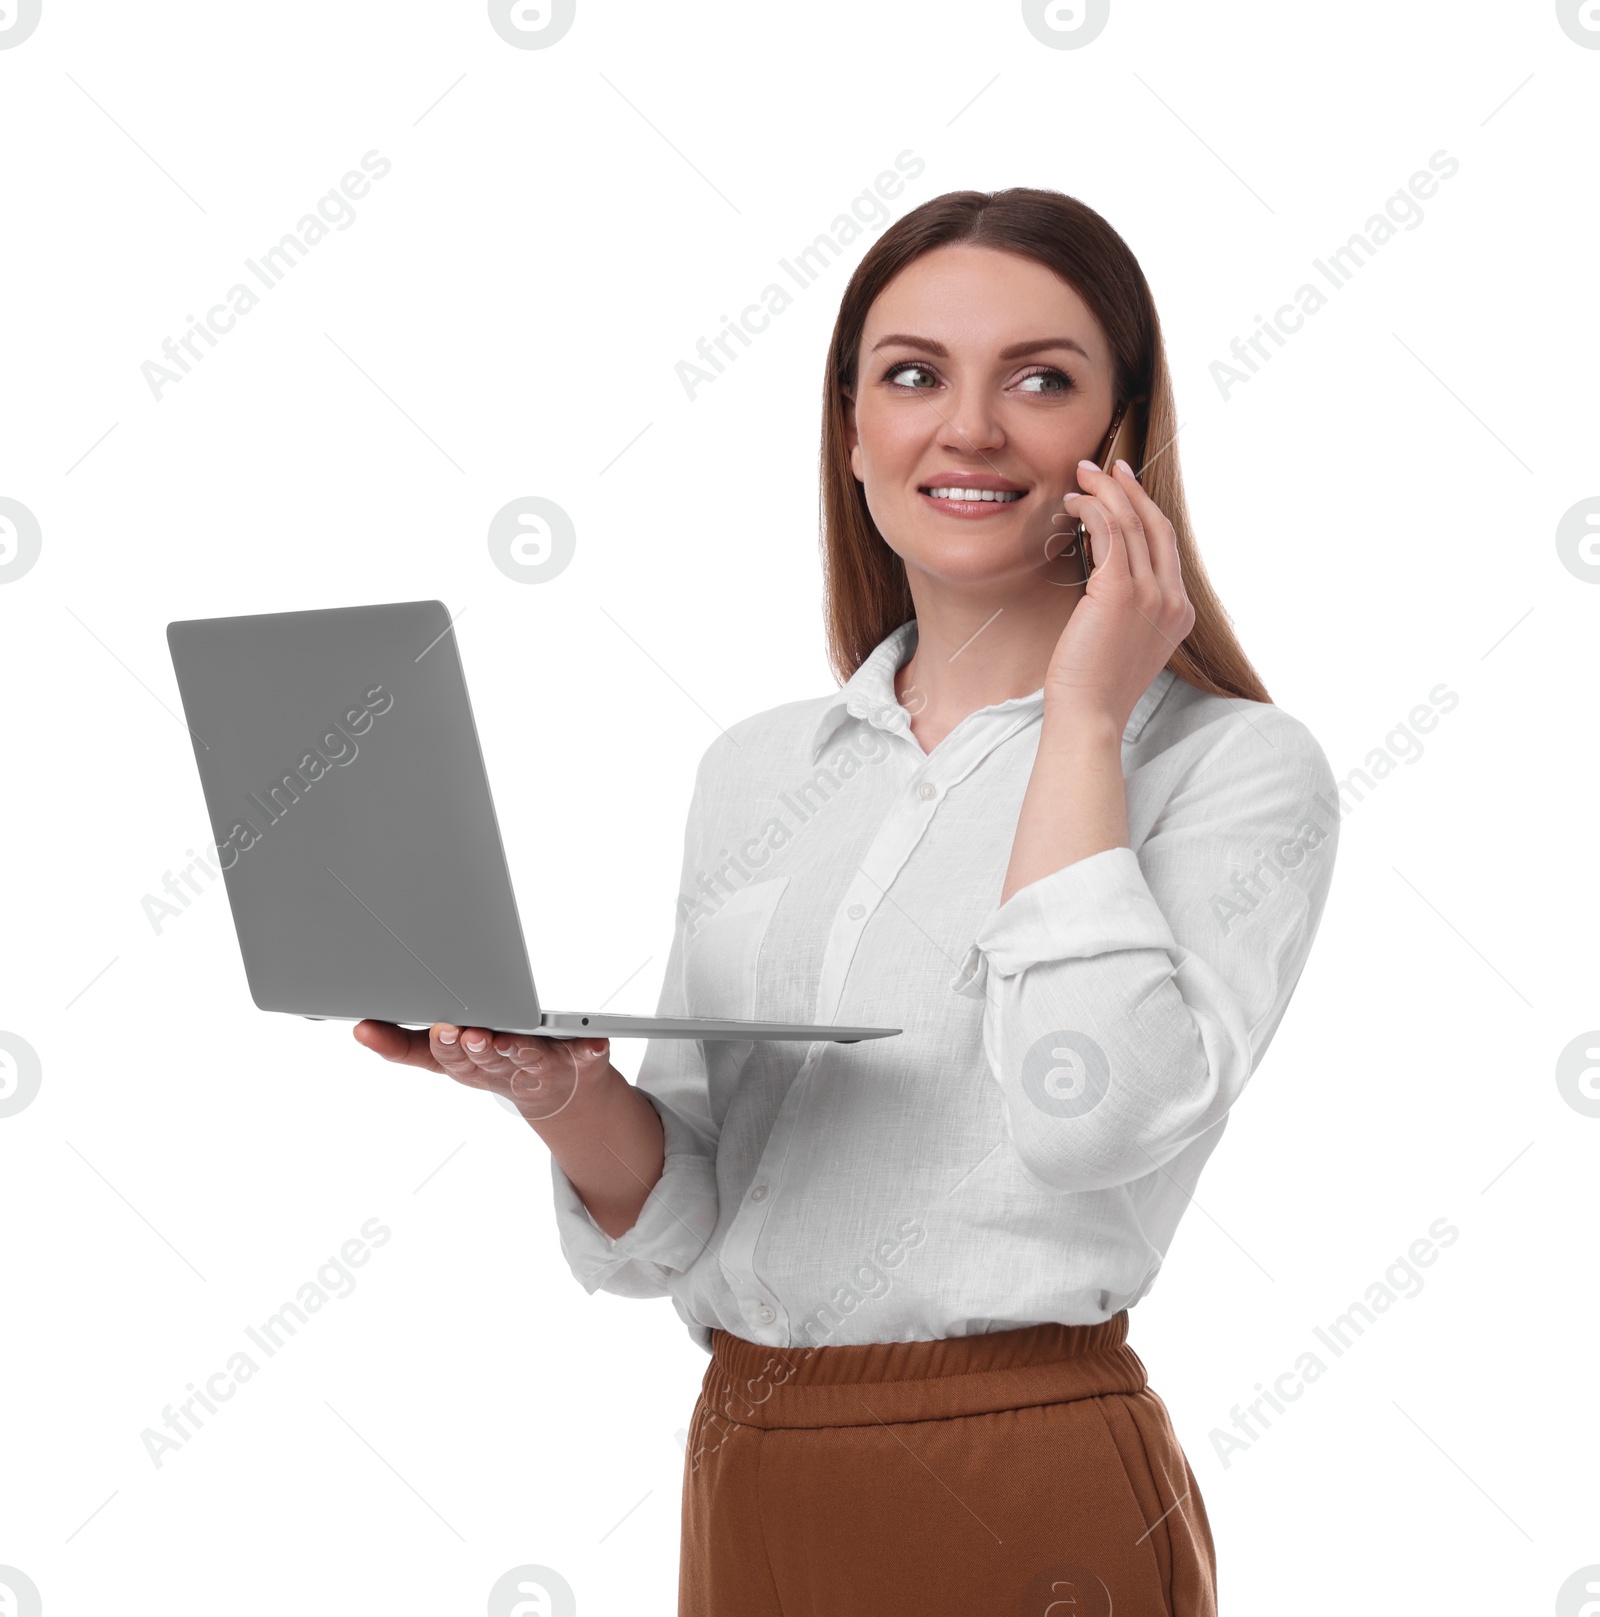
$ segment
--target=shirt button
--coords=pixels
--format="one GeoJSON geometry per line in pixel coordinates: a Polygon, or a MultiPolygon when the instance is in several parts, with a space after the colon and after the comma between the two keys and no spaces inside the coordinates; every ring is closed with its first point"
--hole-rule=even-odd
{"type": "Polygon", "coordinates": [[[764,1324],[769,1324],[773,1322],[776,1316],[775,1311],[770,1305],[763,1304],[756,1312],[757,1319],[764,1324]]]}
{"type": "Polygon", "coordinates": [[[865,915],[866,911],[865,906],[860,903],[855,903],[849,906],[847,914],[850,920],[859,920],[865,915]]]}
{"type": "Polygon", "coordinates": [[[937,787],[928,781],[919,784],[917,791],[920,798],[926,801],[934,798],[937,794],[937,787]]]}
{"type": "Polygon", "coordinates": [[[751,1200],[757,1202],[764,1200],[767,1196],[769,1187],[763,1184],[756,1187],[751,1191],[751,1200]]]}

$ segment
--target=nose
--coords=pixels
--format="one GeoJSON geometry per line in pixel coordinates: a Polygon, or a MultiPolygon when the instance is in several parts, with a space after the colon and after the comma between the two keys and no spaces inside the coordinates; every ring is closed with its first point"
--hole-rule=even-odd
{"type": "Polygon", "coordinates": [[[958,385],[953,388],[941,413],[940,446],[955,455],[970,455],[993,451],[1003,446],[1004,437],[994,399],[987,389],[971,385],[958,385]]]}

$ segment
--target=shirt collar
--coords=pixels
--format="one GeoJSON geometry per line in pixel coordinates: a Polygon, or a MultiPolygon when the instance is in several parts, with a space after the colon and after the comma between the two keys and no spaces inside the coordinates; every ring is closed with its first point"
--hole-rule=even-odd
{"type": "MultiPolygon", "coordinates": [[[[870,654],[846,683],[824,701],[812,736],[811,755],[813,763],[849,717],[861,718],[880,730],[910,733],[909,715],[899,702],[894,685],[895,675],[916,649],[917,625],[914,619],[891,632],[870,654]]],[[[1169,667],[1159,671],[1136,702],[1122,736],[1125,744],[1135,741],[1177,677],[1169,667]]],[[[1043,710],[1043,689],[995,704],[981,711],[994,714],[1010,714],[1026,709],[1043,710]]]]}

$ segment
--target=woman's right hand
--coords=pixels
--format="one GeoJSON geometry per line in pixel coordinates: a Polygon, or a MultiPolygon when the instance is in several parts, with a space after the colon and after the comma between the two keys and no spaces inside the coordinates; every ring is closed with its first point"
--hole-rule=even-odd
{"type": "Polygon", "coordinates": [[[609,1041],[605,1039],[568,1040],[437,1023],[427,1030],[413,1030],[371,1019],[358,1022],[353,1030],[356,1041],[387,1060],[442,1073],[463,1084],[504,1095],[530,1123],[556,1117],[570,1103],[582,1084],[591,1083],[609,1068],[609,1041]]]}

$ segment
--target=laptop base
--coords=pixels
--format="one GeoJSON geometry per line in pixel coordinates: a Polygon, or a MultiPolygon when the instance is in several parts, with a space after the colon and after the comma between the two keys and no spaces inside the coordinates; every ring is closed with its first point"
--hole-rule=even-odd
{"type": "MultiPolygon", "coordinates": [[[[537,1028],[499,1027],[490,1031],[564,1039],[591,1037],[643,1038],[675,1038],[723,1041],[786,1041],[850,1043],[900,1034],[901,1028],[806,1024],[710,1019],[644,1017],[597,1013],[543,1012],[537,1028]]],[[[361,1020],[307,1015],[308,1020],[361,1020]]],[[[401,1026],[421,1028],[432,1025],[401,1022],[401,1026]]]]}

